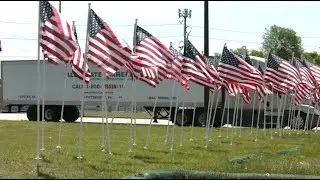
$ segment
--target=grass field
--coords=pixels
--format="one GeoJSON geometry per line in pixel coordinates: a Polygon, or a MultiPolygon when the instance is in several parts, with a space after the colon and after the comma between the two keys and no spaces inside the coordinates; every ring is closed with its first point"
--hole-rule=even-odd
{"type": "MultiPolygon", "coordinates": [[[[320,145],[319,141],[320,133],[311,132],[307,134],[303,132],[294,132],[289,136],[286,130],[281,138],[275,134],[272,141],[268,132],[266,137],[261,130],[258,142],[254,142],[255,136],[250,133],[250,129],[242,129],[242,136],[238,138],[239,130],[237,130],[234,147],[230,145],[230,139],[231,129],[228,130],[230,138],[226,138],[227,129],[222,129],[222,137],[218,138],[220,129],[214,130],[213,139],[208,148],[204,150],[204,136],[205,128],[194,128],[194,141],[189,141],[191,128],[187,127],[183,128],[184,134],[183,146],[179,147],[180,139],[180,128],[176,126],[176,141],[173,157],[169,154],[170,144],[164,144],[166,126],[152,126],[151,137],[148,151],[143,149],[145,142],[147,130],[147,126],[137,126],[137,145],[134,149],[132,158],[128,156],[128,145],[129,125],[113,125],[111,132],[111,144],[113,155],[110,159],[108,154],[101,151],[101,124],[84,124],[83,160],[77,160],[79,123],[63,124],[62,135],[62,153],[57,153],[55,149],[57,143],[59,123],[46,123],[45,124],[45,155],[41,163],[41,178],[120,178],[137,173],[165,169],[207,170],[225,172],[281,173],[311,175],[320,175],[320,145]],[[231,161],[234,157],[263,152],[267,153],[251,159],[246,163],[234,164],[231,161]],[[298,151],[280,155],[273,152],[284,149],[291,149],[298,146],[298,151]]],[[[35,165],[36,149],[36,123],[25,121],[0,121],[0,178],[37,178],[35,165]]]]}

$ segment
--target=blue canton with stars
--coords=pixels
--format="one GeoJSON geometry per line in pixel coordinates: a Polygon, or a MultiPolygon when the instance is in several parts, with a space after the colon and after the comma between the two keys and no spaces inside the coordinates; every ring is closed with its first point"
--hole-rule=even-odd
{"type": "Polygon", "coordinates": [[[298,69],[303,68],[301,67],[305,67],[304,66],[301,60],[297,58],[294,57],[293,60],[293,66],[297,68],[298,69]]]}
{"type": "Polygon", "coordinates": [[[313,64],[305,59],[302,59],[302,63],[305,67],[310,68],[312,65],[313,67],[313,64]]]}
{"type": "Polygon", "coordinates": [[[182,56],[183,55],[172,46],[171,47],[170,45],[169,50],[173,53],[174,57],[182,56]]]}
{"type": "Polygon", "coordinates": [[[275,69],[273,70],[278,70],[278,68],[280,67],[280,63],[284,60],[282,59],[281,58],[274,55],[270,53],[269,52],[267,63],[267,67],[270,68],[275,69]]]}
{"type": "Polygon", "coordinates": [[[136,37],[136,45],[138,45],[144,40],[147,38],[151,37],[152,36],[149,32],[137,25],[136,34],[137,32],[136,37]]]}
{"type": "Polygon", "coordinates": [[[185,57],[189,58],[193,60],[196,60],[196,56],[202,57],[201,56],[201,55],[197,50],[188,39],[187,42],[185,46],[186,46],[185,49],[186,47],[185,52],[185,57]]]}
{"type": "Polygon", "coordinates": [[[239,62],[233,53],[228,50],[226,46],[224,46],[222,55],[221,60],[222,63],[230,65],[236,67],[240,64],[239,62]]]}
{"type": "Polygon", "coordinates": [[[42,22],[44,23],[50,19],[50,18],[54,16],[53,9],[52,5],[47,1],[40,1],[41,11],[41,17],[40,17],[42,22]]]}
{"type": "Polygon", "coordinates": [[[96,35],[97,34],[104,29],[104,23],[102,19],[91,9],[90,11],[89,22],[89,36],[92,38],[94,38],[96,35]]]}
{"type": "Polygon", "coordinates": [[[248,52],[246,52],[245,55],[244,59],[245,61],[246,62],[252,66],[253,66],[253,63],[248,54],[248,52]]]}

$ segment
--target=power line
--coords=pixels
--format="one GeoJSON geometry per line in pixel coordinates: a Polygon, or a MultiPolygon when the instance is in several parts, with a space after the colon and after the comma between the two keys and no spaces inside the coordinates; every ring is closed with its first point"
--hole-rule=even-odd
{"type": "MultiPolygon", "coordinates": [[[[241,31],[228,29],[218,28],[208,28],[211,30],[226,32],[231,32],[235,33],[248,34],[258,35],[262,35],[262,33],[254,32],[241,31]]],[[[0,23],[6,24],[10,24],[27,25],[36,25],[36,23],[28,22],[18,22],[4,21],[0,21],[0,23]]],[[[166,26],[182,26],[182,24],[143,24],[140,26],[149,26],[153,27],[166,26]]],[[[134,25],[132,24],[129,24],[125,25],[109,25],[112,27],[131,27],[134,25]]],[[[315,38],[320,38],[319,36],[307,37],[302,36],[300,37],[306,39],[315,38]]],[[[199,28],[204,28],[203,26],[191,25],[190,26],[190,27],[199,28]]],[[[76,24],[76,26],[86,26],[86,24],[76,24]]]]}

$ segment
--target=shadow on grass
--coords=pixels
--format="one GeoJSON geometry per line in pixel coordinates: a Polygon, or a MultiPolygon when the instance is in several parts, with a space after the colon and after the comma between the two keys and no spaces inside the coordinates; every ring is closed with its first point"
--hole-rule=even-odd
{"type": "Polygon", "coordinates": [[[56,179],[56,177],[46,173],[40,172],[38,173],[38,177],[41,177],[47,179],[56,179]]]}
{"type": "Polygon", "coordinates": [[[139,160],[140,160],[146,163],[157,163],[157,158],[149,156],[134,155],[133,158],[139,160]]]}
{"type": "Polygon", "coordinates": [[[47,156],[43,156],[41,157],[43,161],[43,162],[48,163],[52,163],[52,161],[50,161],[50,160],[45,157],[47,156]]]}

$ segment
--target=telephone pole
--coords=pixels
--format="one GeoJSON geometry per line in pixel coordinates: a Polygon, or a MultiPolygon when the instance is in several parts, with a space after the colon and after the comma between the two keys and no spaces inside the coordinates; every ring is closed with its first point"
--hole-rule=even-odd
{"type": "MultiPolygon", "coordinates": [[[[208,58],[209,56],[209,10],[208,1],[204,1],[204,56],[208,58]]],[[[208,109],[209,97],[209,88],[205,87],[204,88],[204,108],[207,109],[208,109]]],[[[207,113],[205,113],[205,116],[207,116],[207,113]]],[[[211,121],[212,120],[208,121],[211,122],[211,121]]]]}
{"type": "Polygon", "coordinates": [[[186,50],[185,46],[186,48],[187,38],[187,25],[186,21],[187,23],[187,18],[191,18],[191,16],[192,10],[184,9],[182,12],[181,9],[179,9],[178,11],[178,15],[180,19],[182,16],[183,20],[179,22],[182,23],[180,24],[184,23],[184,55],[186,54],[186,50]]]}

